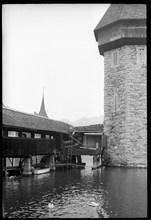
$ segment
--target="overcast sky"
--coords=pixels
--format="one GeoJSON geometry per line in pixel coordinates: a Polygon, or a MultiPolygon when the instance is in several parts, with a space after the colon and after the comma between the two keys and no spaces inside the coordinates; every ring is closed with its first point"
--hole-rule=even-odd
{"type": "Polygon", "coordinates": [[[43,87],[45,87],[44,94],[46,111],[49,118],[58,120],[65,119],[74,121],[82,117],[90,117],[104,115],[104,70],[103,57],[99,55],[98,47],[94,35],[94,29],[102,17],[110,4],[24,4],[19,5],[17,4],[2,6],[2,50],[3,54],[2,67],[3,73],[2,78],[3,86],[2,90],[3,100],[3,104],[17,110],[29,113],[39,112],[43,93],[43,87]]]}

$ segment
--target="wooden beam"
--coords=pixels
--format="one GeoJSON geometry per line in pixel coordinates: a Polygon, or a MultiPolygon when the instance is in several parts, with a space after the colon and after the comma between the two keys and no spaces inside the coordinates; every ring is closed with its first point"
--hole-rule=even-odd
{"type": "Polygon", "coordinates": [[[46,138],[46,136],[43,132],[41,135],[41,138],[46,138]]]}
{"type": "Polygon", "coordinates": [[[90,149],[80,149],[72,148],[72,155],[97,155],[97,154],[101,155],[102,151],[101,149],[92,149],[94,150],[90,149]]]}
{"type": "Polygon", "coordinates": [[[4,137],[8,137],[8,130],[6,129],[4,129],[3,132],[4,137]]]}
{"type": "MultiPolygon", "coordinates": [[[[78,141],[78,140],[71,136],[71,140],[72,139],[78,143],[82,146],[84,146],[82,142],[78,141]]],[[[85,145],[85,147],[86,147],[86,146],[85,145]]]]}
{"type": "Polygon", "coordinates": [[[12,162],[8,156],[8,158],[9,160],[12,166],[13,166],[13,159],[12,157],[12,162]]]}
{"type": "Polygon", "coordinates": [[[7,170],[6,161],[6,157],[4,157],[2,158],[3,164],[3,169],[5,173],[5,178],[7,175],[7,170]]]}
{"type": "Polygon", "coordinates": [[[19,131],[18,136],[21,137],[22,137],[22,131],[19,131]]]}
{"type": "Polygon", "coordinates": [[[35,133],[34,132],[30,132],[31,134],[31,138],[34,138],[35,133]]]}
{"type": "Polygon", "coordinates": [[[41,155],[52,154],[54,149],[56,148],[56,142],[53,140],[49,139],[45,139],[27,138],[9,137],[3,137],[3,156],[8,157],[27,157],[30,155],[41,155]]]}
{"type": "Polygon", "coordinates": [[[73,141],[69,140],[68,141],[64,141],[64,144],[67,145],[73,143],[73,141]]]}

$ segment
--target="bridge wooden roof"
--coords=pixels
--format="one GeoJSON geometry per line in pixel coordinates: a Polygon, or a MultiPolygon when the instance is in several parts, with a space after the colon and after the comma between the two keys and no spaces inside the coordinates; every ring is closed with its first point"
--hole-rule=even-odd
{"type": "Polygon", "coordinates": [[[87,132],[92,133],[90,132],[95,133],[102,133],[103,131],[103,124],[94,124],[96,125],[82,126],[78,126],[73,128],[78,132],[85,133],[87,132]]]}
{"type": "Polygon", "coordinates": [[[3,127],[6,127],[21,128],[36,130],[50,131],[64,133],[69,133],[69,132],[71,125],[68,124],[60,121],[50,119],[42,116],[31,114],[25,113],[10,109],[6,108],[3,108],[2,117],[2,121],[3,127]]]}

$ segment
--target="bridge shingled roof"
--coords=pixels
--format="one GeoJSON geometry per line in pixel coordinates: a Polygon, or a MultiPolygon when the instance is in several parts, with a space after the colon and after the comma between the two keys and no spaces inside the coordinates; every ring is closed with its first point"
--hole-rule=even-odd
{"type": "Polygon", "coordinates": [[[83,132],[84,133],[88,132],[92,133],[90,132],[97,133],[102,133],[103,131],[103,124],[95,124],[95,125],[81,126],[74,127],[74,129],[78,132],[83,132]]]}
{"type": "Polygon", "coordinates": [[[95,31],[101,28],[119,20],[130,19],[146,19],[146,5],[144,4],[111,4],[107,10],[104,15],[95,28],[94,32],[95,31]]]}
{"type": "Polygon", "coordinates": [[[3,126],[6,126],[30,129],[35,130],[41,130],[58,132],[63,133],[69,133],[69,132],[71,125],[68,124],[60,121],[50,119],[42,116],[31,114],[25,113],[10,109],[6,108],[3,108],[3,112],[2,121],[3,126]]]}

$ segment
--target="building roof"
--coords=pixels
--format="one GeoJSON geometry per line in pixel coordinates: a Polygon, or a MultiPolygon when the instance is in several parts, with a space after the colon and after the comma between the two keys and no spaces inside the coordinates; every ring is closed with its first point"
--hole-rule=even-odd
{"type": "Polygon", "coordinates": [[[43,94],[41,106],[39,114],[41,116],[48,118],[48,116],[45,109],[44,96],[44,94],[43,94]]]}
{"type": "Polygon", "coordinates": [[[6,108],[4,107],[6,107],[3,103],[2,101],[2,107],[6,108]]]}
{"type": "Polygon", "coordinates": [[[74,127],[74,128],[77,132],[86,133],[86,132],[91,133],[102,133],[103,131],[103,126],[104,128],[103,124],[94,124],[96,125],[82,126],[74,127]]]}
{"type": "Polygon", "coordinates": [[[100,21],[97,25],[95,29],[96,30],[108,25],[119,20],[132,19],[146,19],[146,5],[144,4],[111,4],[100,21]]]}
{"type": "Polygon", "coordinates": [[[3,111],[2,122],[3,126],[15,127],[28,129],[37,130],[51,131],[63,133],[69,133],[69,132],[71,125],[68,124],[60,121],[49,119],[48,118],[37,115],[25,113],[10,109],[6,108],[3,108],[2,111],[3,111]]]}

